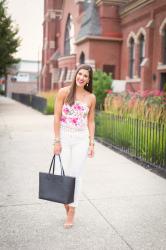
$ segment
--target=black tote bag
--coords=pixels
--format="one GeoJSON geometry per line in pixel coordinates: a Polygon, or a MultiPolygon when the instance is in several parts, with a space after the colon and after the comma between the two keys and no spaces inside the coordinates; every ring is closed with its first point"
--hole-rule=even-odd
{"type": "Polygon", "coordinates": [[[42,199],[59,203],[66,204],[72,203],[74,200],[75,181],[75,177],[67,176],[65,176],[65,174],[60,155],[57,155],[59,158],[61,169],[61,175],[56,175],[54,174],[55,166],[55,157],[56,155],[54,155],[51,162],[50,168],[48,173],[39,172],[39,199],[42,199]],[[51,175],[51,170],[53,166],[53,172],[51,175]]]}

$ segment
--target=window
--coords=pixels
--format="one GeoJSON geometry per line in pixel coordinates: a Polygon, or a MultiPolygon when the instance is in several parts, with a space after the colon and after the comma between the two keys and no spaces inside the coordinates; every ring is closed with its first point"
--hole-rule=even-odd
{"type": "Polygon", "coordinates": [[[67,21],[65,33],[65,37],[64,50],[64,54],[66,55],[70,55],[74,53],[75,52],[74,39],[74,27],[73,20],[71,15],[69,15],[67,21]]]}
{"type": "Polygon", "coordinates": [[[80,56],[80,61],[79,59],[80,63],[80,64],[84,64],[85,62],[85,54],[82,52],[80,56]]]}
{"type": "Polygon", "coordinates": [[[145,41],[144,36],[145,35],[141,34],[139,40],[139,58],[138,73],[139,78],[141,75],[141,64],[144,58],[145,54],[145,41]]]}
{"type": "Polygon", "coordinates": [[[129,42],[130,43],[129,50],[129,74],[130,78],[133,78],[134,74],[134,40],[132,37],[129,42]]]}
{"type": "Polygon", "coordinates": [[[163,34],[163,64],[166,64],[166,26],[163,32],[164,36],[163,34]]]}

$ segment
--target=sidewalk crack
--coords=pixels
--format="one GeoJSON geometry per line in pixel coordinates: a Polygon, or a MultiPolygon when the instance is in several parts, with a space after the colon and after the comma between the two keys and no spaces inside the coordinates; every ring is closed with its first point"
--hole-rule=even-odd
{"type": "Polygon", "coordinates": [[[117,230],[101,212],[92,202],[87,196],[85,193],[83,193],[86,198],[88,201],[95,209],[105,221],[112,229],[116,232],[123,242],[125,242],[125,244],[130,248],[128,249],[134,250],[132,247],[125,239],[117,230]]]}

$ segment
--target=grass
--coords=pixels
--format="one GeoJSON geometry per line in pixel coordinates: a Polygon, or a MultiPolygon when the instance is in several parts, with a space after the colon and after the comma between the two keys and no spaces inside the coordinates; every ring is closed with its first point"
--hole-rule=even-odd
{"type": "Polygon", "coordinates": [[[138,119],[133,119],[129,117],[122,116],[111,114],[102,111],[96,114],[96,136],[100,137],[109,142],[113,145],[117,146],[127,152],[131,155],[144,160],[147,162],[153,163],[157,165],[164,166],[166,167],[166,127],[164,124],[156,122],[148,122],[144,120],[138,119]]]}

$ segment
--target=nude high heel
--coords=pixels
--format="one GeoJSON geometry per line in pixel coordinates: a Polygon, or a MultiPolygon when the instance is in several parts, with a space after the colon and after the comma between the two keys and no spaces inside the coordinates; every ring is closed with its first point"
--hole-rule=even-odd
{"type": "Polygon", "coordinates": [[[73,227],[74,223],[73,225],[74,214],[75,216],[75,208],[70,206],[69,205],[69,209],[67,215],[67,219],[65,223],[64,224],[64,228],[67,229],[73,227]]]}

